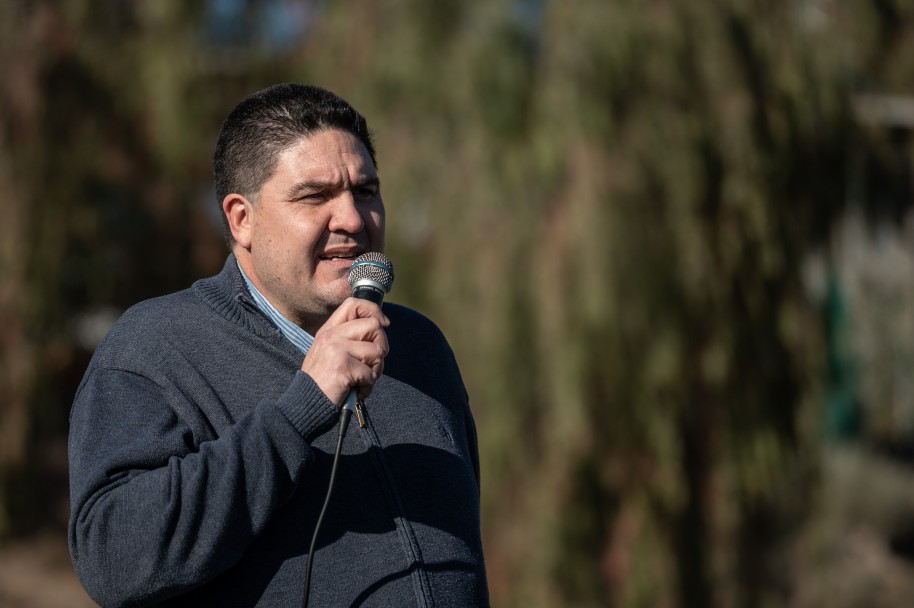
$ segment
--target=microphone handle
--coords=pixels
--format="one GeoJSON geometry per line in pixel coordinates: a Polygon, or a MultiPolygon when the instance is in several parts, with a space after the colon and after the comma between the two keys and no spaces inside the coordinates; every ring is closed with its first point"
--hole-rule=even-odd
{"type": "Polygon", "coordinates": [[[369,285],[358,285],[353,290],[353,298],[368,300],[373,302],[379,306],[382,304],[385,294],[382,290],[373,287],[369,285]]]}
{"type": "MultiPolygon", "coordinates": [[[[353,288],[353,297],[371,301],[380,306],[383,301],[385,293],[381,290],[366,285],[363,285],[353,288]]],[[[342,410],[348,410],[355,414],[356,406],[357,399],[355,389],[351,389],[342,405],[342,410]]]]}
{"type": "Polygon", "coordinates": [[[355,413],[356,409],[357,398],[355,389],[352,389],[347,396],[341,408],[343,410],[348,410],[353,413],[355,413]]]}

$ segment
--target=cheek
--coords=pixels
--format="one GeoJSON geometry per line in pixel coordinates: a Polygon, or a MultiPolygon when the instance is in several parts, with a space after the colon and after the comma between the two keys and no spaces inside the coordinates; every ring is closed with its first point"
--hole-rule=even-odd
{"type": "Polygon", "coordinates": [[[385,214],[382,212],[375,212],[371,214],[371,224],[376,231],[383,232],[384,228],[385,220],[385,214]]]}
{"type": "Polygon", "coordinates": [[[294,218],[285,225],[282,237],[290,251],[294,252],[296,256],[306,255],[310,259],[311,252],[325,243],[329,235],[328,222],[324,216],[310,215],[302,215],[294,218]]]}
{"type": "Polygon", "coordinates": [[[383,208],[378,211],[373,211],[370,215],[369,224],[369,230],[371,231],[373,240],[376,241],[376,245],[380,247],[383,246],[385,230],[385,214],[383,208]]]}

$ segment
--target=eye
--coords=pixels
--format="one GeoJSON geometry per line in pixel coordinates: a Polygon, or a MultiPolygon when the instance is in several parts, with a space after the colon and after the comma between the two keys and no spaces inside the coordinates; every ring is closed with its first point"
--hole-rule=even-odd
{"type": "Polygon", "coordinates": [[[365,185],[355,187],[352,192],[354,197],[361,200],[369,200],[377,197],[380,188],[375,184],[367,184],[365,185]]]}
{"type": "Polygon", "coordinates": [[[323,202],[327,200],[328,194],[325,192],[319,191],[321,192],[313,192],[301,195],[296,199],[300,202],[309,203],[314,204],[323,202]]]}

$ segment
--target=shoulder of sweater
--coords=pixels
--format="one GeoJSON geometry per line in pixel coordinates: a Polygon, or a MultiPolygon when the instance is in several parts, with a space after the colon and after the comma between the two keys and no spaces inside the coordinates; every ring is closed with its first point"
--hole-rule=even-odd
{"type": "Polygon", "coordinates": [[[384,374],[431,395],[438,395],[443,404],[447,400],[440,391],[444,390],[457,398],[452,402],[466,404],[466,394],[455,353],[441,330],[434,322],[421,313],[407,307],[391,303],[385,303],[382,308],[392,322],[387,332],[390,350],[385,362],[384,374]]]}
{"type": "Polygon", "coordinates": [[[138,303],[129,308],[121,317],[115,326],[130,331],[138,331],[146,335],[157,333],[164,329],[172,329],[177,325],[195,325],[199,323],[200,314],[210,310],[191,287],[174,293],[149,299],[138,303]]]}
{"type": "Polygon", "coordinates": [[[238,303],[237,296],[241,289],[241,279],[234,256],[229,255],[221,272],[215,275],[199,279],[187,288],[176,292],[142,301],[129,308],[114,326],[124,332],[141,332],[148,340],[150,336],[187,331],[192,331],[199,326],[201,319],[213,314],[233,321],[239,316],[241,307],[238,303]]]}
{"type": "Polygon", "coordinates": [[[392,323],[387,332],[392,351],[409,346],[408,350],[418,349],[426,353],[440,352],[445,353],[448,358],[452,358],[453,354],[449,343],[443,332],[436,323],[423,314],[411,308],[397,304],[384,302],[383,310],[392,323]]]}
{"type": "Polygon", "coordinates": [[[200,331],[202,319],[213,314],[212,309],[204,304],[191,288],[143,301],[132,306],[122,314],[96,349],[95,363],[106,365],[120,365],[132,356],[159,358],[163,345],[200,331]]]}
{"type": "Polygon", "coordinates": [[[431,320],[421,313],[407,306],[388,301],[384,301],[382,308],[387,315],[392,318],[395,316],[398,318],[410,318],[423,319],[431,323],[431,320]]]}
{"type": "Polygon", "coordinates": [[[403,305],[389,302],[384,302],[382,309],[391,321],[391,327],[396,331],[402,331],[415,334],[428,333],[436,337],[445,338],[439,327],[429,318],[423,314],[413,309],[403,305]]]}

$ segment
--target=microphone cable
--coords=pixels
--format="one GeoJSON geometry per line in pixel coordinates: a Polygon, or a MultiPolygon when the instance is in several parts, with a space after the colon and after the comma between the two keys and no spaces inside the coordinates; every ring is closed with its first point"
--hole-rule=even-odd
{"type": "MultiPolygon", "coordinates": [[[[354,260],[349,272],[348,282],[355,298],[369,300],[380,306],[384,297],[390,290],[394,281],[393,266],[387,257],[377,252],[367,252],[360,255],[354,260]]],[[[341,408],[339,436],[330,475],[326,497],[315,527],[308,555],[304,585],[303,608],[308,606],[313,559],[320,529],[332,495],[344,437],[349,425],[353,410],[360,407],[353,388],[341,408]]]]}
{"type": "Polygon", "coordinates": [[[315,526],[309,550],[304,581],[304,591],[302,608],[308,608],[309,596],[313,559],[320,530],[329,505],[335,484],[335,480],[341,454],[343,442],[352,414],[352,409],[343,407],[340,416],[338,440],[333,460],[327,491],[324,502],[315,526]]]}

